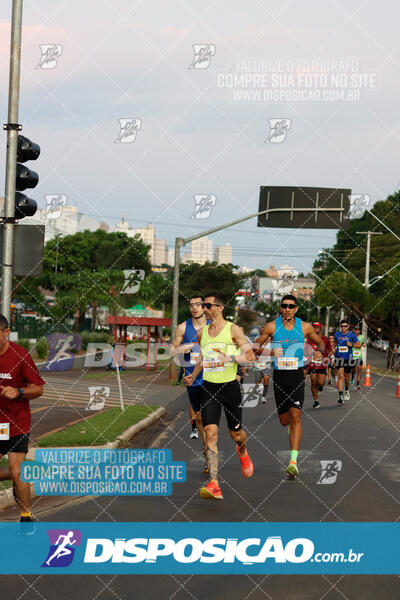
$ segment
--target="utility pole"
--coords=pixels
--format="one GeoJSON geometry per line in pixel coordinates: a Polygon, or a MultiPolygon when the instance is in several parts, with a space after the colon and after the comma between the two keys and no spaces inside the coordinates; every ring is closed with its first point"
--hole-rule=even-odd
{"type": "MultiPolygon", "coordinates": [[[[371,235],[381,235],[383,232],[368,231],[366,232],[355,232],[358,234],[367,235],[366,261],[365,272],[365,280],[364,285],[366,290],[368,290],[369,286],[370,259],[371,235]]],[[[368,333],[368,327],[364,317],[362,323],[362,334],[364,338],[365,345],[365,349],[366,363],[367,361],[368,333]]]]}
{"type": "Polygon", "coordinates": [[[3,127],[7,132],[6,176],[5,181],[5,197],[3,235],[2,284],[1,293],[1,312],[10,322],[10,311],[12,296],[12,287],[15,214],[16,169],[17,157],[18,133],[22,128],[18,123],[19,107],[20,69],[22,20],[22,12],[23,0],[13,0],[12,11],[9,86],[8,115],[8,122],[3,127]]]}

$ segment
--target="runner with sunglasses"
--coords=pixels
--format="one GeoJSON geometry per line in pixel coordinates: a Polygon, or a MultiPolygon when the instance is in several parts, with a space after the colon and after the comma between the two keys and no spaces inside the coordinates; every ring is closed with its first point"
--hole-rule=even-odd
{"type": "Polygon", "coordinates": [[[223,407],[231,437],[236,444],[236,451],[240,460],[242,474],[246,477],[252,476],[254,468],[248,453],[246,443],[247,438],[246,433],[242,428],[242,401],[240,385],[236,378],[238,363],[244,365],[255,360],[255,356],[240,327],[224,319],[223,312],[226,301],[224,294],[214,292],[206,295],[203,305],[206,317],[212,322],[197,333],[201,349],[200,359],[193,372],[185,377],[185,383],[190,387],[198,375],[203,371],[203,381],[201,403],[201,409],[202,421],[206,439],[206,450],[205,454],[211,480],[200,489],[200,497],[222,500],[223,498],[218,481],[218,434],[222,408],[223,407]]]}
{"type": "Polygon", "coordinates": [[[361,348],[361,344],[354,332],[349,330],[349,322],[344,318],[340,323],[340,331],[335,332],[334,337],[335,361],[338,377],[338,387],[339,393],[338,404],[343,405],[344,401],[350,400],[350,394],[349,390],[350,380],[350,376],[354,362],[352,348],[361,348]],[[345,389],[343,394],[343,388],[345,389]]]}
{"type": "Polygon", "coordinates": [[[298,473],[297,459],[302,435],[301,410],[304,402],[305,379],[303,365],[305,338],[310,338],[316,345],[318,349],[313,355],[313,361],[321,359],[325,348],[324,343],[311,324],[303,321],[295,316],[298,309],[297,300],[294,295],[289,294],[282,297],[280,308],[281,316],[265,325],[260,336],[255,342],[261,346],[255,352],[261,354],[263,345],[269,341],[272,341],[273,371],[273,384],[275,400],[281,426],[289,426],[290,452],[290,461],[286,471],[289,477],[294,478],[298,473]]]}

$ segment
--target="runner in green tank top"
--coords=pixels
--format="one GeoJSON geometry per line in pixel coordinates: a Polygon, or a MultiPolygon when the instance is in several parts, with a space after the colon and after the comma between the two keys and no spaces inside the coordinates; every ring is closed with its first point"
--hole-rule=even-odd
{"type": "Polygon", "coordinates": [[[222,408],[223,407],[231,437],[236,444],[236,450],[241,463],[241,470],[244,476],[249,477],[253,474],[254,468],[246,447],[247,436],[242,427],[242,401],[239,383],[236,378],[237,370],[237,363],[246,364],[255,360],[255,356],[241,329],[236,325],[225,320],[223,316],[223,312],[226,300],[223,294],[215,292],[205,295],[204,305],[206,318],[212,322],[197,333],[201,350],[199,361],[192,374],[185,377],[185,382],[189,387],[203,369],[203,379],[201,405],[201,412],[203,427],[206,438],[206,449],[205,454],[211,480],[200,489],[201,498],[223,499],[218,482],[218,433],[222,408]]]}

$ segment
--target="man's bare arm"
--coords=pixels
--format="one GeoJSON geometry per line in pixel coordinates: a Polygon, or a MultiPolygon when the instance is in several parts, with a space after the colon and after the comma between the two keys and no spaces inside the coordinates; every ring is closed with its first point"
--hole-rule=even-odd
{"type": "Polygon", "coordinates": [[[263,351],[262,346],[269,341],[271,341],[275,332],[275,322],[271,321],[264,326],[259,337],[255,341],[255,345],[257,345],[254,351],[256,355],[261,355],[263,351]]]}
{"type": "Polygon", "coordinates": [[[193,345],[194,344],[182,344],[184,337],[185,333],[186,323],[182,323],[178,325],[175,333],[175,337],[171,344],[170,353],[171,357],[184,353],[189,352],[193,345]]]}
{"type": "Polygon", "coordinates": [[[247,341],[242,329],[238,325],[232,324],[231,332],[232,340],[241,350],[241,354],[235,357],[235,361],[239,364],[246,364],[250,362],[253,362],[257,359],[252,349],[252,345],[247,341]]]}

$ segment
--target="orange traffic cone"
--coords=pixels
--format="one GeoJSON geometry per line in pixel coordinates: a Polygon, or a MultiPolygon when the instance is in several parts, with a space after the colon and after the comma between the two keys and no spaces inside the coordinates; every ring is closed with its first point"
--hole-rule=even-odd
{"type": "Polygon", "coordinates": [[[368,363],[367,368],[367,369],[364,381],[363,386],[370,387],[371,385],[371,379],[370,366],[368,363]]]}
{"type": "Polygon", "coordinates": [[[397,385],[396,396],[398,398],[400,398],[400,370],[399,372],[397,385]]]}

